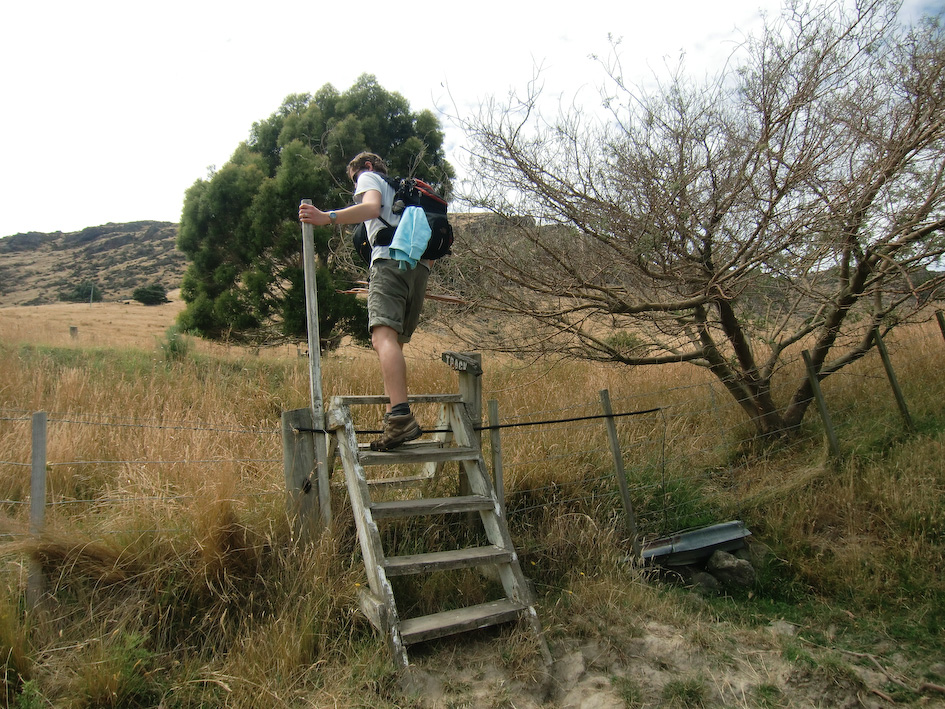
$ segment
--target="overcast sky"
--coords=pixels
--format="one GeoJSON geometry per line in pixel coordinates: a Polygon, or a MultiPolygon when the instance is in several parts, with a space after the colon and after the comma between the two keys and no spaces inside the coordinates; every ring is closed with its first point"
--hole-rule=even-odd
{"type": "MultiPolygon", "coordinates": [[[[463,136],[446,115],[479,104],[481,98],[523,88],[539,64],[547,91],[594,104],[602,73],[589,54],[608,54],[608,35],[621,38],[625,75],[643,80],[685,51],[690,72],[712,67],[727,57],[743,36],[757,30],[762,12],[779,13],[780,0],[671,0],[583,0],[571,3],[481,0],[474,2],[338,2],[179,0],[140,3],[133,0],[9,0],[0,10],[0,236],[29,231],[73,231],[106,223],[144,220],[179,221],[185,190],[212,167],[224,165],[255,122],[269,117],[288,94],[314,92],[328,82],[343,92],[363,73],[373,73],[384,88],[404,95],[414,111],[427,108],[441,114],[451,161],[456,164],[463,136]],[[430,18],[417,17],[415,8],[428,8],[430,18]]],[[[909,7],[929,6],[929,0],[906,0],[909,7]]]]}

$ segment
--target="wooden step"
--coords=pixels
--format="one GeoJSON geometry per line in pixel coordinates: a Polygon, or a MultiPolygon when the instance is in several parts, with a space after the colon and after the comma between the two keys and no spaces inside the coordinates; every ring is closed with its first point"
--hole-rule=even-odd
{"type": "Polygon", "coordinates": [[[405,445],[390,451],[380,452],[365,450],[359,452],[359,460],[363,466],[406,464],[415,464],[429,462],[441,462],[471,460],[477,460],[480,452],[476,448],[459,446],[445,447],[438,446],[426,447],[409,447],[405,445]]]}
{"type": "Polygon", "coordinates": [[[499,564],[512,562],[513,556],[512,552],[493,545],[481,547],[476,547],[427,553],[389,557],[382,563],[388,576],[398,576],[444,570],[473,567],[488,564],[499,564]]]}
{"type": "MultiPolygon", "coordinates": [[[[387,452],[401,452],[419,449],[441,449],[447,446],[444,441],[430,438],[419,438],[404,443],[392,451],[387,452]]],[[[363,442],[358,444],[359,453],[372,452],[370,446],[370,442],[363,442]]],[[[380,430],[370,432],[360,432],[365,434],[370,433],[373,435],[380,434],[380,430]]],[[[427,431],[424,433],[449,433],[446,431],[427,431]]]]}
{"type": "Polygon", "coordinates": [[[425,484],[435,476],[431,473],[423,473],[418,475],[401,476],[395,477],[367,479],[366,481],[369,487],[378,487],[381,489],[393,487],[400,488],[405,488],[418,487],[425,484]]]}
{"type": "Polygon", "coordinates": [[[370,508],[374,519],[385,519],[438,514],[451,514],[493,509],[495,504],[491,498],[477,495],[468,495],[442,498],[426,498],[397,501],[379,502],[371,503],[370,508]]]}
{"type": "MultiPolygon", "coordinates": [[[[427,395],[410,398],[411,403],[441,404],[435,428],[391,451],[375,452],[365,442],[370,431],[356,431],[350,408],[355,405],[378,405],[386,403],[386,396],[335,397],[327,414],[326,428],[334,432],[369,583],[359,591],[360,607],[375,628],[385,635],[395,663],[401,668],[409,667],[406,645],[522,619],[527,620],[541,640],[538,619],[530,603],[532,593],[523,575],[502,514],[498,510],[477,434],[460,395],[427,395]],[[476,516],[479,511],[485,538],[478,542],[484,546],[387,557],[378,520],[449,514],[476,516]],[[488,599],[501,595],[503,599],[400,621],[394,594],[408,575],[471,568],[478,572],[460,574],[463,581],[484,583],[488,599]],[[451,497],[422,497],[410,500],[373,500],[379,486],[427,485],[447,461],[458,461],[470,484],[463,492],[478,491],[480,495],[464,494],[451,497]],[[387,466],[370,471],[367,466],[387,466]]],[[[445,596],[441,608],[463,602],[457,591],[445,596]]],[[[542,640],[543,655],[550,664],[550,655],[542,640]]],[[[418,497],[414,494],[377,496],[382,497],[418,497]]],[[[419,540],[414,548],[421,552],[426,545],[419,540]]]]}
{"type": "Polygon", "coordinates": [[[465,608],[402,620],[399,627],[402,640],[406,644],[416,643],[458,633],[487,627],[515,620],[527,611],[527,606],[507,599],[491,602],[465,608]]]}
{"type": "MultiPolygon", "coordinates": [[[[389,401],[388,397],[383,395],[368,395],[356,396],[340,396],[332,397],[331,402],[332,408],[345,405],[349,406],[362,405],[386,405],[389,401]]],[[[461,403],[463,400],[461,394],[417,394],[408,396],[408,403],[411,404],[429,403],[438,404],[461,403]]]]}

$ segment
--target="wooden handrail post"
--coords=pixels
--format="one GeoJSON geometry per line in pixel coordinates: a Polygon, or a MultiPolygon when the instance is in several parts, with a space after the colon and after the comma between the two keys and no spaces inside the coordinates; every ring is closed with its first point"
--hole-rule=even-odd
{"type": "MultiPolygon", "coordinates": [[[[464,403],[466,411],[474,427],[481,451],[481,434],[482,414],[481,353],[460,353],[447,351],[442,353],[440,358],[459,374],[459,393],[464,403]]],[[[461,495],[470,494],[469,483],[465,473],[461,468],[459,476],[459,490],[461,495]]]]}
{"type": "Polygon", "coordinates": [[[462,353],[462,357],[471,365],[458,370],[459,392],[465,405],[467,413],[476,429],[481,441],[481,434],[478,430],[482,424],[482,380],[481,353],[462,353]]]}
{"type": "MultiPolygon", "coordinates": [[[[310,374],[310,392],[313,427],[321,431],[327,430],[323,403],[322,383],[320,367],[320,338],[318,318],[316,271],[313,225],[303,222],[302,229],[304,281],[305,291],[310,374]]],[[[328,462],[328,432],[314,432],[317,475],[317,484],[321,523],[326,529],[331,523],[330,492],[328,462]]],[[[302,204],[312,205],[311,199],[303,199],[302,204]]]]}

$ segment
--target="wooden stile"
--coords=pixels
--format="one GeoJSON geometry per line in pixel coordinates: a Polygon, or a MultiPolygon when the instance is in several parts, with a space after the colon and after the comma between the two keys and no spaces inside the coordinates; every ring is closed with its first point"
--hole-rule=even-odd
{"type": "Polygon", "coordinates": [[[386,397],[333,397],[327,418],[342,464],[369,586],[360,593],[360,607],[374,627],[385,637],[397,667],[408,667],[407,647],[411,644],[513,621],[525,622],[537,636],[545,662],[552,661],[534,608],[531,590],[520,568],[518,556],[510,538],[505,515],[488,474],[481,451],[480,438],[463,395],[411,395],[410,403],[439,403],[437,433],[386,452],[374,452],[358,442],[352,414],[353,406],[386,404],[386,397]],[[462,608],[450,608],[413,618],[401,618],[390,579],[465,568],[479,568],[482,580],[498,577],[504,597],[462,608]],[[488,543],[460,548],[432,548],[408,554],[388,555],[379,526],[389,520],[449,515],[478,517],[479,531],[488,543]],[[445,464],[455,462],[466,483],[461,487],[456,479],[457,495],[387,499],[380,498],[382,490],[405,487],[412,481],[432,482],[445,474],[445,464]],[[416,466],[418,475],[384,479],[370,475],[368,471],[392,467],[416,466]]]}

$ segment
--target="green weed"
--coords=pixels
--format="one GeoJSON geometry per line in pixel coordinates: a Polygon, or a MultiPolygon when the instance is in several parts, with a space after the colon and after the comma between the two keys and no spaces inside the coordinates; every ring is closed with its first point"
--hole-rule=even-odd
{"type": "Polygon", "coordinates": [[[708,694],[705,682],[702,678],[692,677],[691,678],[675,679],[666,683],[661,694],[662,706],[677,708],[685,708],[689,709],[705,707],[708,694]]]}
{"type": "Polygon", "coordinates": [[[784,693],[778,686],[771,684],[761,684],[755,688],[753,693],[759,709],[775,709],[784,706],[784,693]]]}

